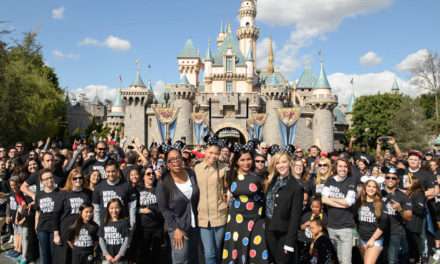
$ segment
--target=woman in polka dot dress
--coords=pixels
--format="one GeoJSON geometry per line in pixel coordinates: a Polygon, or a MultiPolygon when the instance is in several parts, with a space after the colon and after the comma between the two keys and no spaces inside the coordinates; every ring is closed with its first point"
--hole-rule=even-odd
{"type": "Polygon", "coordinates": [[[224,247],[222,255],[222,262],[226,264],[251,263],[269,263],[269,259],[268,252],[265,241],[264,219],[263,215],[264,209],[264,195],[262,191],[263,179],[253,173],[254,161],[252,153],[247,150],[242,150],[236,154],[233,161],[234,167],[230,172],[228,179],[229,189],[232,195],[227,222],[224,240],[224,247]]]}

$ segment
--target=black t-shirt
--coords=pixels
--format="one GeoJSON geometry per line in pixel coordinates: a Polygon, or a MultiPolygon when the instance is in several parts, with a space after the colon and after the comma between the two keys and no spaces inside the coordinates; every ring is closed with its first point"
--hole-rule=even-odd
{"type": "Polygon", "coordinates": [[[83,171],[85,175],[90,175],[91,171],[93,170],[97,170],[99,171],[101,175],[101,179],[106,179],[105,166],[105,165],[108,160],[108,159],[106,156],[104,159],[100,160],[96,159],[92,159],[88,161],[83,165],[82,170],[83,171]]]}
{"type": "Polygon", "coordinates": [[[39,220],[38,222],[37,231],[41,231],[50,232],[57,230],[59,230],[59,220],[62,207],[63,204],[62,195],[56,188],[53,192],[47,193],[43,191],[37,192],[36,196],[35,207],[36,205],[36,210],[40,212],[39,220]]]}
{"type": "Polygon", "coordinates": [[[66,230],[73,224],[75,220],[79,215],[79,208],[82,204],[91,202],[91,197],[92,193],[88,190],[84,190],[80,191],[62,192],[63,200],[63,207],[61,219],[61,227],[66,230]]]}
{"type": "Polygon", "coordinates": [[[73,246],[73,250],[76,250],[84,252],[88,252],[93,251],[93,249],[98,240],[98,226],[95,222],[91,222],[83,225],[80,229],[80,231],[77,237],[74,237],[74,236],[73,232],[72,232],[70,241],[72,241],[73,246]]]}
{"type": "MultiPolygon", "coordinates": [[[[422,169],[420,169],[417,171],[412,173],[414,177],[418,178],[422,186],[425,191],[431,188],[433,188],[437,184],[435,175],[430,171],[422,169]]],[[[400,176],[400,187],[405,190],[409,188],[410,186],[410,174],[411,172],[407,169],[406,169],[403,175],[400,176]]]]}
{"type": "MultiPolygon", "coordinates": [[[[335,177],[330,177],[326,182],[322,192],[322,195],[330,198],[349,199],[354,201],[356,194],[356,186],[352,177],[347,177],[343,180],[339,182],[335,180],[335,177]]],[[[328,221],[328,227],[336,229],[349,228],[353,228],[355,225],[353,210],[353,206],[346,208],[338,208],[327,205],[328,221]]]]}
{"type": "Polygon", "coordinates": [[[114,198],[118,198],[122,202],[123,206],[123,215],[128,217],[128,209],[129,203],[136,200],[136,195],[132,192],[130,187],[127,182],[120,182],[114,185],[111,185],[105,180],[99,183],[96,187],[93,193],[92,200],[93,204],[98,204],[100,212],[101,220],[105,217],[107,205],[110,200],[114,198]]]}
{"type": "Polygon", "coordinates": [[[146,228],[150,229],[157,228],[161,228],[163,224],[163,218],[159,210],[156,193],[154,189],[148,189],[144,187],[138,188],[138,217],[139,221],[137,221],[142,228],[146,228]],[[139,209],[149,208],[151,212],[147,214],[143,214],[139,212],[139,209]]]}
{"type": "Polygon", "coordinates": [[[105,242],[106,248],[109,254],[114,257],[118,254],[121,247],[125,239],[128,239],[129,233],[129,223],[127,219],[123,219],[115,222],[110,221],[99,229],[99,237],[103,238],[105,242]]]}
{"type": "Polygon", "coordinates": [[[388,221],[388,217],[384,211],[384,207],[382,205],[382,210],[381,217],[378,219],[375,214],[374,203],[372,202],[367,202],[364,204],[359,206],[357,212],[358,230],[360,238],[364,241],[368,241],[375,232],[377,228],[381,229],[384,232],[387,227],[388,221]]]}
{"type": "Polygon", "coordinates": [[[412,204],[409,198],[401,191],[397,189],[394,193],[387,193],[386,190],[382,190],[382,199],[384,203],[385,212],[389,218],[389,225],[391,234],[397,234],[405,231],[404,228],[404,220],[401,215],[401,214],[397,212],[391,207],[392,201],[398,202],[401,206],[403,210],[412,210],[412,204]]]}

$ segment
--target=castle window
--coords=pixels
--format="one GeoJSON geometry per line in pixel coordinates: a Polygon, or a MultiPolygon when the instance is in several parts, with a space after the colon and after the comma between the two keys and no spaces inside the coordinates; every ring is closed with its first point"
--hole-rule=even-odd
{"type": "Polygon", "coordinates": [[[226,81],[226,92],[230,93],[233,92],[233,85],[232,81],[226,81]]]}
{"type": "Polygon", "coordinates": [[[232,73],[232,67],[233,61],[232,57],[226,57],[226,72],[230,73],[231,71],[232,73]]]}

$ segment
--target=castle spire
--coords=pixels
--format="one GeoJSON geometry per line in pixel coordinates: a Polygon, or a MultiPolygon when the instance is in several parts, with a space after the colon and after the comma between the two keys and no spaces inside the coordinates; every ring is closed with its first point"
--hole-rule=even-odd
{"type": "Polygon", "coordinates": [[[135,81],[130,85],[133,87],[144,87],[144,88],[146,87],[142,79],[140,72],[140,62],[138,58],[136,61],[136,65],[137,69],[135,81]]]}
{"type": "Polygon", "coordinates": [[[274,64],[273,66],[274,60],[274,55],[272,43],[272,39],[270,36],[269,41],[269,53],[268,58],[267,73],[272,74],[270,73],[274,73],[274,64]]]}
{"type": "MultiPolygon", "coordinates": [[[[324,62],[322,58],[321,59],[321,65],[320,74],[318,80],[316,81],[315,88],[318,89],[331,89],[331,87],[327,78],[327,76],[325,70],[324,62]]],[[[320,53],[321,55],[321,52],[320,53]]]]}
{"type": "Polygon", "coordinates": [[[228,23],[226,32],[229,34],[233,33],[232,32],[232,28],[231,23],[228,23]]]}
{"type": "Polygon", "coordinates": [[[213,59],[212,53],[211,50],[211,41],[212,40],[208,39],[208,46],[205,58],[205,61],[212,61],[213,59]]]}

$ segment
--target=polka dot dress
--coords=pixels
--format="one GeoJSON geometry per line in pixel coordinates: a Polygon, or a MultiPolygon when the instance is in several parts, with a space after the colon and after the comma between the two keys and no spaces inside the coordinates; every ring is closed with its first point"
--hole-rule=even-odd
{"type": "Polygon", "coordinates": [[[238,175],[237,179],[231,184],[230,191],[233,196],[230,206],[229,211],[224,239],[224,248],[222,254],[222,263],[228,264],[245,263],[269,263],[269,256],[265,241],[264,219],[263,216],[264,196],[262,192],[262,183],[261,178],[254,174],[250,174],[246,176],[242,175],[238,175]]]}

